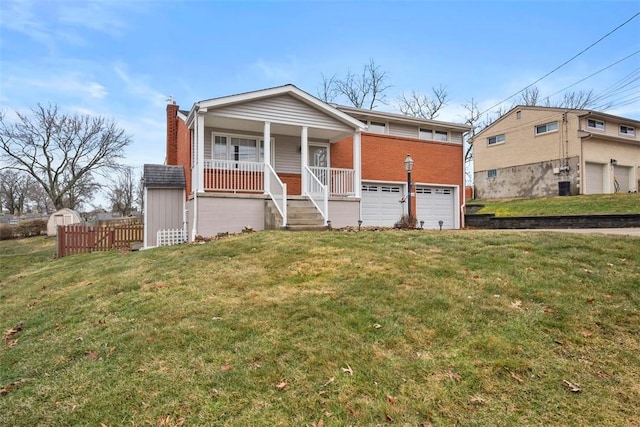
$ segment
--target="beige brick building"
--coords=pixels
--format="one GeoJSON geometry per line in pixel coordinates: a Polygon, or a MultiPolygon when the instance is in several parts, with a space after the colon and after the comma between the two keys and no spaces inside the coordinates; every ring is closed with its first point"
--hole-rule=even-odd
{"type": "Polygon", "coordinates": [[[516,106],[473,138],[475,197],[479,199],[559,195],[596,194],[637,192],[640,175],[640,121],[589,110],[575,110],[559,108],[516,106]]]}

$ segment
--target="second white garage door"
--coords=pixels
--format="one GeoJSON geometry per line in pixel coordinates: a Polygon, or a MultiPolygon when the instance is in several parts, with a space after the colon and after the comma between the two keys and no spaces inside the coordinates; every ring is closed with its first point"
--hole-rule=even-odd
{"type": "Polygon", "coordinates": [[[587,162],[585,165],[585,183],[586,185],[584,194],[600,194],[604,193],[604,164],[591,163],[587,162]]]}
{"type": "Polygon", "coordinates": [[[443,221],[442,229],[452,229],[457,228],[456,219],[456,212],[455,193],[454,188],[440,187],[416,187],[416,194],[417,201],[416,210],[417,221],[425,221],[423,227],[426,229],[440,229],[439,221],[443,221]]]}
{"type": "Polygon", "coordinates": [[[370,183],[362,184],[362,191],[361,208],[363,225],[368,226],[392,226],[401,219],[403,212],[403,204],[399,202],[403,195],[402,186],[389,184],[387,185],[370,183]]]}

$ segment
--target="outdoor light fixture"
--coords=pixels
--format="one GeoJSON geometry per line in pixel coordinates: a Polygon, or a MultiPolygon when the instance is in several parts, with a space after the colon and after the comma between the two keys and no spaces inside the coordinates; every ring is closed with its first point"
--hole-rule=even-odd
{"type": "Polygon", "coordinates": [[[616,164],[617,166],[617,160],[615,159],[610,159],[610,163],[615,166],[616,164]]]}
{"type": "Polygon", "coordinates": [[[423,229],[424,223],[425,221],[424,220],[420,220],[420,228],[423,229]]]}
{"type": "Polygon", "coordinates": [[[358,219],[358,230],[360,231],[362,223],[364,222],[360,219],[359,221],[358,219]]]}
{"type": "Polygon", "coordinates": [[[408,216],[410,220],[412,216],[411,201],[411,174],[414,162],[410,154],[407,154],[406,158],[404,162],[405,168],[407,172],[407,177],[408,189],[407,198],[408,216]]]}
{"type": "Polygon", "coordinates": [[[440,230],[441,232],[442,228],[442,227],[444,223],[442,220],[439,220],[438,222],[440,230]]]}

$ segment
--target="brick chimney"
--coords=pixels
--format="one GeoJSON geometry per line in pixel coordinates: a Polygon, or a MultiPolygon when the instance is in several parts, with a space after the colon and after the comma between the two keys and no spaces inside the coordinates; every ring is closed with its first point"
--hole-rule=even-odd
{"type": "Polygon", "coordinates": [[[166,109],[167,117],[167,128],[166,151],[166,165],[177,165],[178,149],[177,126],[177,115],[179,107],[171,97],[166,109]]]}

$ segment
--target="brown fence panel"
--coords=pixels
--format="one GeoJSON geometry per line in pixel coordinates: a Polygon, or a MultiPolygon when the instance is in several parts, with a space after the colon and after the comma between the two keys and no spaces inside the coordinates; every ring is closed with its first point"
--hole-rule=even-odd
{"type": "Polygon", "coordinates": [[[144,226],[137,224],[135,225],[128,225],[97,227],[77,225],[58,226],[57,235],[57,257],[63,257],[69,255],[81,253],[88,253],[96,251],[105,251],[115,249],[126,249],[131,247],[132,243],[143,241],[144,226]]]}

